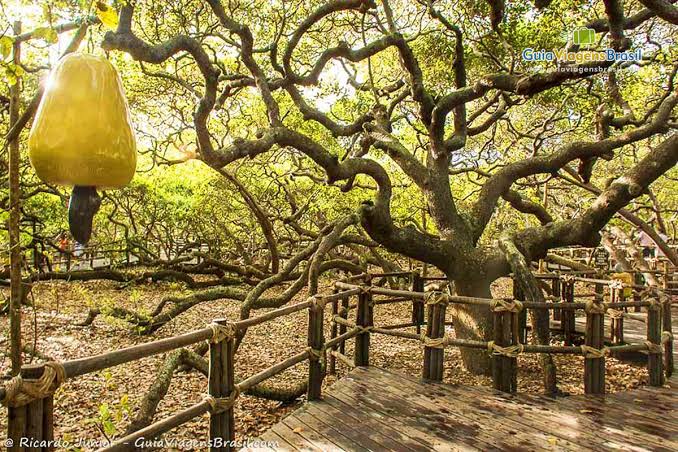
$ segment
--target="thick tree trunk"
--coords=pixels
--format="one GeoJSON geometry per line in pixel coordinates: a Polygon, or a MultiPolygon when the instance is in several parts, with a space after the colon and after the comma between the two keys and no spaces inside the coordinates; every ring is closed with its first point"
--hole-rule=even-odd
{"type": "MultiPolygon", "coordinates": [[[[492,314],[486,306],[473,306],[453,304],[447,308],[452,318],[456,338],[484,341],[491,339],[492,329],[492,314]]],[[[464,366],[470,373],[491,375],[491,362],[489,354],[484,350],[461,348],[461,355],[464,366]]],[[[492,298],[489,280],[482,280],[462,279],[453,282],[457,295],[487,298],[492,298]]]]}

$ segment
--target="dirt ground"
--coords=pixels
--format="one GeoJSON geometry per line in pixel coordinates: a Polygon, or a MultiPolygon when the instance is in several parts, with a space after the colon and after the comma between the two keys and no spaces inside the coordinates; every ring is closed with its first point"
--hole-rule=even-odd
{"type": "MultiPolygon", "coordinates": [[[[163,297],[186,292],[179,283],[157,283],[120,289],[116,282],[43,282],[34,287],[35,309],[26,306],[23,311],[23,336],[26,345],[35,346],[39,353],[56,360],[79,358],[175,335],[203,327],[213,318],[238,318],[239,302],[225,300],[202,303],[192,308],[150,336],[140,336],[124,321],[99,316],[91,326],[75,326],[86,317],[89,307],[96,303],[112,303],[139,311],[150,311],[163,297]]],[[[151,383],[164,355],[159,355],[74,379],[63,384],[55,396],[55,436],[70,442],[84,439],[100,441],[121,436],[151,383]]],[[[307,337],[307,313],[303,311],[250,329],[236,357],[236,375],[241,378],[249,376],[305,348],[307,337]]],[[[375,365],[416,375],[420,374],[423,355],[422,344],[389,336],[373,335],[370,360],[375,365]]],[[[256,437],[288,412],[301,404],[303,400],[287,405],[242,395],[236,406],[237,435],[240,439],[256,437]]],[[[175,374],[167,396],[160,404],[156,419],[160,419],[200,401],[206,392],[207,379],[196,371],[175,374]]],[[[648,375],[643,366],[623,363],[609,357],[606,362],[608,393],[628,389],[645,383],[648,375]]],[[[571,394],[583,394],[583,357],[556,354],[559,388],[571,394]]],[[[463,369],[458,349],[449,347],[445,353],[445,382],[472,385],[491,385],[489,378],[473,376],[463,369]]],[[[537,355],[519,356],[519,392],[541,392],[541,374],[537,355]]],[[[375,309],[375,325],[407,323],[411,317],[411,303],[379,305],[375,309]]],[[[174,430],[166,438],[205,438],[209,421],[205,415],[174,430]]],[[[306,379],[307,363],[301,363],[269,381],[276,386],[290,386],[306,379]]],[[[8,347],[8,320],[0,316],[0,349],[5,352],[8,347]]],[[[494,287],[495,296],[508,296],[508,280],[499,280],[494,287]]],[[[329,386],[348,371],[338,362],[338,376],[327,376],[324,385],[329,386]]],[[[6,434],[6,409],[0,411],[0,442],[6,434]]],[[[10,359],[4,353],[0,360],[0,374],[7,374],[10,359]]],[[[93,447],[73,447],[69,450],[89,450],[93,447]]]]}

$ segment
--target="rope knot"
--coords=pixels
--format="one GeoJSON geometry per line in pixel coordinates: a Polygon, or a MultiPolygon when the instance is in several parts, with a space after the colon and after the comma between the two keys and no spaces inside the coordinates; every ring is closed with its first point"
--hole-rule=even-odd
{"type": "Polygon", "coordinates": [[[612,308],[608,308],[606,312],[612,320],[613,319],[620,319],[624,317],[624,312],[620,310],[617,310],[612,308]]]}
{"type": "Polygon", "coordinates": [[[324,309],[326,302],[323,298],[314,295],[308,298],[309,303],[310,301],[310,306],[315,309],[324,309]]]}
{"type": "Polygon", "coordinates": [[[236,327],[231,323],[222,324],[214,322],[209,324],[209,327],[212,331],[212,335],[209,342],[215,344],[221,342],[225,340],[230,340],[234,338],[236,333],[236,327]]]}
{"type": "Polygon", "coordinates": [[[429,348],[444,349],[448,344],[447,339],[447,335],[439,338],[430,338],[425,334],[421,334],[420,339],[424,346],[429,348]]]}
{"type": "Polygon", "coordinates": [[[652,342],[648,340],[644,341],[644,343],[647,348],[649,354],[657,354],[662,353],[662,349],[660,345],[652,342]]]}
{"type": "Polygon", "coordinates": [[[308,347],[307,352],[308,350],[309,358],[312,361],[318,361],[323,359],[326,352],[326,348],[317,349],[311,348],[313,347],[308,347]]]}
{"type": "Polygon", "coordinates": [[[510,312],[515,313],[520,312],[523,308],[523,304],[521,301],[509,299],[493,299],[490,304],[491,308],[494,312],[510,312]]]}
{"type": "Polygon", "coordinates": [[[5,388],[6,394],[2,404],[9,407],[18,407],[26,405],[32,401],[41,399],[49,396],[54,393],[59,386],[65,381],[66,377],[65,369],[61,363],[53,361],[44,363],[43,374],[37,379],[25,379],[20,375],[15,376],[6,383],[5,388]]]}
{"type": "Polygon", "coordinates": [[[605,314],[605,313],[608,308],[606,308],[603,304],[598,302],[594,299],[586,302],[585,308],[585,312],[589,314],[605,314]]]}
{"type": "Polygon", "coordinates": [[[425,294],[425,305],[447,304],[448,300],[446,295],[442,292],[438,291],[433,291],[425,294]]]}
{"type": "Polygon", "coordinates": [[[515,358],[524,351],[524,345],[520,343],[514,345],[504,346],[497,345],[494,341],[488,341],[487,348],[489,353],[495,356],[506,356],[511,358],[515,358]]]}
{"type": "Polygon", "coordinates": [[[580,347],[583,354],[585,358],[592,358],[596,359],[603,358],[608,355],[610,351],[607,347],[603,347],[602,349],[598,349],[587,345],[581,345],[580,347]]]}
{"type": "Polygon", "coordinates": [[[229,396],[224,398],[217,398],[211,395],[207,395],[204,399],[209,405],[210,407],[209,411],[213,414],[220,414],[225,412],[232,408],[240,394],[241,390],[239,386],[235,385],[233,390],[229,396]]]}
{"type": "Polygon", "coordinates": [[[673,335],[671,332],[667,331],[663,331],[661,334],[661,343],[664,344],[668,343],[673,341],[673,335]]]}

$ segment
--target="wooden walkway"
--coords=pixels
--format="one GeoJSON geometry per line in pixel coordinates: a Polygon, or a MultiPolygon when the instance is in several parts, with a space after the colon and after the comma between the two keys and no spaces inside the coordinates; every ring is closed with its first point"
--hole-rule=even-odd
{"type": "Polygon", "coordinates": [[[347,451],[384,450],[412,451],[491,450],[577,450],[678,451],[678,382],[675,377],[663,388],[646,388],[604,396],[572,396],[555,400],[542,396],[526,394],[510,395],[484,387],[466,386],[427,382],[374,367],[355,368],[349,375],[332,386],[321,401],[314,401],[293,412],[265,433],[260,439],[278,444],[277,450],[347,451]]]}

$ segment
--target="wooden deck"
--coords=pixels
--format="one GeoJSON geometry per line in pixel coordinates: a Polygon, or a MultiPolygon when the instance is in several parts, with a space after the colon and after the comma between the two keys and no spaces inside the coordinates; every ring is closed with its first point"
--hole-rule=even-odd
{"type": "Polygon", "coordinates": [[[526,394],[510,395],[487,388],[427,382],[374,367],[357,368],[327,391],[322,401],[314,401],[293,412],[265,433],[260,439],[278,444],[277,450],[347,451],[384,450],[412,451],[489,450],[577,450],[678,451],[678,382],[675,377],[662,388],[646,388],[604,396],[572,396],[555,400],[542,396],[526,394]]]}

